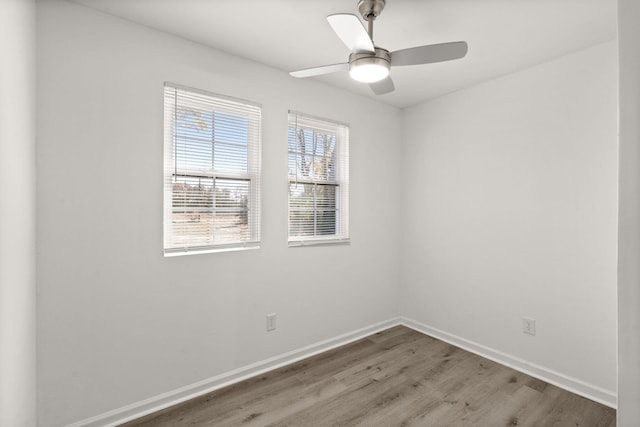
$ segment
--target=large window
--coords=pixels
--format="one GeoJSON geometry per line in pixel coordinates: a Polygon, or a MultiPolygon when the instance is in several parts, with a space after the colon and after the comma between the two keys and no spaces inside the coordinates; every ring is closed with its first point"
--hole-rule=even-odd
{"type": "Polygon", "coordinates": [[[288,146],[289,242],[291,246],[342,241],[348,241],[348,127],[345,125],[289,111],[288,146]]]}
{"type": "Polygon", "coordinates": [[[259,105],[244,101],[207,93],[170,84],[165,84],[165,158],[164,245],[165,255],[180,253],[258,247],[260,238],[260,208],[259,187],[261,110],[259,105]]]}

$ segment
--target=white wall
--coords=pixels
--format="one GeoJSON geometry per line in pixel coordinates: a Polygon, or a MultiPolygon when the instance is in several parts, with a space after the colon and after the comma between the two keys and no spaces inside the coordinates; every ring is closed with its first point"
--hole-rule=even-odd
{"type": "Polygon", "coordinates": [[[640,29],[637,24],[640,19],[640,4],[635,0],[618,0],[619,26],[619,96],[620,100],[619,173],[619,232],[618,299],[619,343],[618,390],[619,396],[617,421],[619,427],[636,427],[640,418],[640,325],[640,129],[640,40],[640,29]]]}
{"type": "Polygon", "coordinates": [[[36,295],[35,268],[35,108],[35,2],[31,0],[0,0],[0,130],[0,426],[23,427],[34,426],[36,422],[36,295]]]}
{"type": "Polygon", "coordinates": [[[38,4],[38,239],[39,315],[38,326],[39,407],[40,425],[57,426],[91,417],[289,351],[397,317],[398,256],[396,195],[400,110],[317,83],[292,79],[285,72],[272,69],[66,2],[42,2],[38,4]],[[262,250],[164,258],[162,254],[163,81],[167,81],[263,103],[263,185],[262,250]],[[287,114],[288,108],[349,123],[351,139],[351,244],[346,246],[287,248],[287,114]],[[265,333],[265,314],[278,313],[278,330],[265,333]],[[324,277],[315,271],[330,264],[330,274],[324,277]],[[381,194],[387,203],[378,203],[381,194]]]}
{"type": "Polygon", "coordinates": [[[401,288],[401,314],[426,329],[606,402],[615,405],[616,369],[617,88],[616,43],[608,42],[535,67],[463,90],[406,110],[404,118],[403,189],[401,288]],[[537,334],[534,338],[521,332],[523,315],[537,319],[537,334]]]}

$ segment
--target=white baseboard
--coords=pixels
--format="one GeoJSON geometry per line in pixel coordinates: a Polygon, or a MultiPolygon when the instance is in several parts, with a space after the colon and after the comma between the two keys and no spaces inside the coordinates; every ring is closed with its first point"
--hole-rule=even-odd
{"type": "Polygon", "coordinates": [[[615,409],[617,398],[615,393],[584,382],[468,340],[404,317],[391,319],[363,328],[249,365],[193,384],[83,420],[71,424],[66,427],[112,427],[186,401],[224,387],[352,342],[397,325],[403,325],[410,328],[496,362],[615,409]]]}
{"type": "Polygon", "coordinates": [[[381,322],[326,340],[252,364],[241,368],[182,387],[178,389],[89,418],[71,424],[66,427],[112,427],[169,407],[205,394],[210,392],[295,362],[352,342],[397,325],[401,325],[400,318],[395,318],[381,322]]]}
{"type": "Polygon", "coordinates": [[[490,348],[474,342],[429,326],[402,316],[401,324],[422,333],[459,347],[470,352],[486,358],[567,390],[612,408],[617,408],[617,397],[616,393],[554,371],[527,361],[490,348]]]}

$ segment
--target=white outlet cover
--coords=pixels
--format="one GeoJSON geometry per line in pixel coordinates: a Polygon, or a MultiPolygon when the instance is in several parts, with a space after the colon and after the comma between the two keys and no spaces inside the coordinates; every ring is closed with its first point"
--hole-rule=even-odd
{"type": "Polygon", "coordinates": [[[272,331],[276,329],[276,314],[268,314],[266,318],[266,327],[267,331],[272,331]]]}
{"type": "Polygon", "coordinates": [[[536,335],[536,320],[532,318],[523,317],[523,321],[522,325],[523,331],[523,333],[531,335],[536,335]]]}

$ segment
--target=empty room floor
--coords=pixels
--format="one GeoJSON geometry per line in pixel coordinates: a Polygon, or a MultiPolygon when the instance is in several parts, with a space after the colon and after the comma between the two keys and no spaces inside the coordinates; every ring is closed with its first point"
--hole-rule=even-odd
{"type": "Polygon", "coordinates": [[[437,427],[474,426],[478,427],[519,426],[616,427],[615,410],[403,326],[397,326],[352,343],[210,393],[189,401],[125,424],[125,426],[314,426],[430,426],[437,427]]]}

